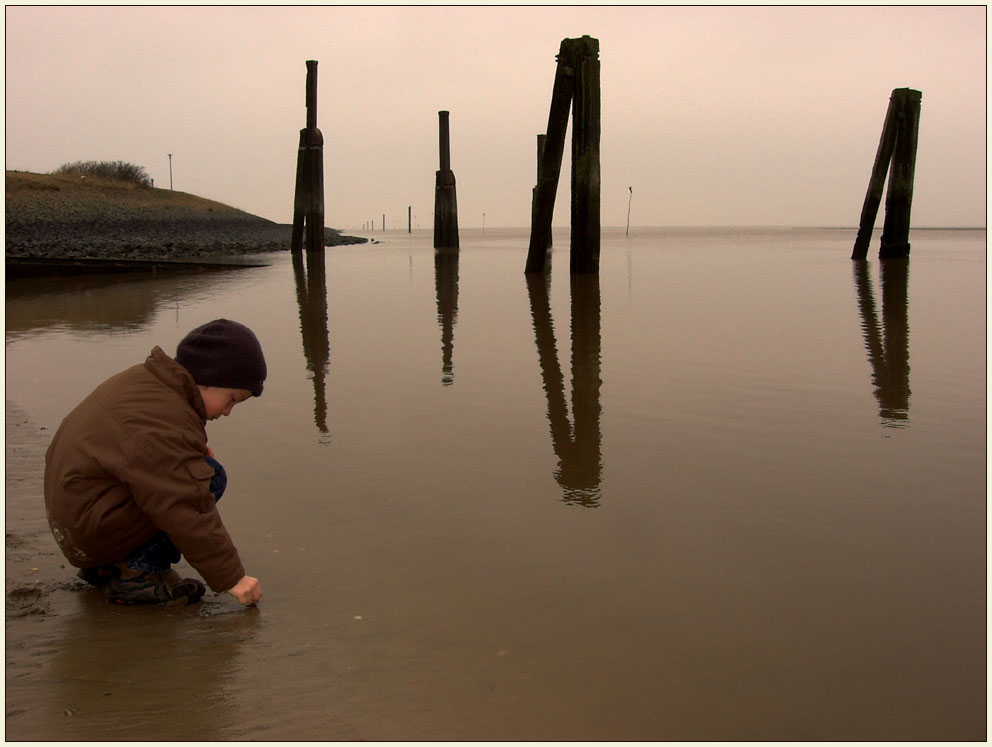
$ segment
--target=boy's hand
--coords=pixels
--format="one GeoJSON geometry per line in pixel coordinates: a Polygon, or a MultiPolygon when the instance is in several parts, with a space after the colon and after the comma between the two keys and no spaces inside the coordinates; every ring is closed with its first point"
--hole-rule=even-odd
{"type": "Polygon", "coordinates": [[[260,584],[258,579],[246,575],[233,587],[225,592],[233,595],[242,605],[251,605],[255,604],[260,600],[261,594],[260,584]]]}

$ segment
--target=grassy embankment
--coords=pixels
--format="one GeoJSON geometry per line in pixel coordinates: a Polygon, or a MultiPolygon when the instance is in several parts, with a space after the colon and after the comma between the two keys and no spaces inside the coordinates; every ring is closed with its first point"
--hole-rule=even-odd
{"type": "MultiPolygon", "coordinates": [[[[71,172],[46,174],[6,171],[6,256],[58,259],[75,258],[122,259],[183,259],[288,250],[292,225],[273,222],[221,203],[179,191],[151,187],[137,179],[116,178],[94,173],[71,172]]],[[[366,240],[340,236],[336,230],[326,229],[327,245],[362,242],[366,240]]]]}

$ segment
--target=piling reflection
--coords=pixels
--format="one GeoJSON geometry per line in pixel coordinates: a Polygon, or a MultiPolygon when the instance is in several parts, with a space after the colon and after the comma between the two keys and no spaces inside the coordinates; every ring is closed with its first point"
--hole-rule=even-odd
{"type": "Polygon", "coordinates": [[[314,418],[316,427],[321,434],[328,434],[325,382],[329,364],[329,342],[325,264],[324,250],[306,252],[306,266],[304,270],[304,251],[291,252],[299,311],[303,350],[314,388],[314,418]]]}
{"type": "Polygon", "coordinates": [[[562,488],[564,502],[592,508],[598,506],[601,499],[602,455],[600,418],[601,356],[600,292],[598,275],[571,275],[571,332],[572,420],[569,420],[564,377],[559,360],[549,298],[550,274],[537,273],[526,276],[543,383],[548,405],[548,417],[553,447],[560,463],[554,477],[562,488]]]}
{"type": "Polygon", "coordinates": [[[903,427],[907,426],[910,394],[909,377],[908,324],[908,260],[888,259],[880,263],[880,278],[882,301],[882,311],[880,324],[869,275],[869,263],[865,261],[854,261],[854,274],[865,345],[872,370],[872,379],[883,425],[887,427],[903,427]]]}
{"type": "Polygon", "coordinates": [[[440,248],[435,250],[435,273],[438,322],[441,328],[442,354],[442,386],[450,386],[454,383],[453,355],[453,336],[458,310],[459,252],[457,248],[440,248]]]}

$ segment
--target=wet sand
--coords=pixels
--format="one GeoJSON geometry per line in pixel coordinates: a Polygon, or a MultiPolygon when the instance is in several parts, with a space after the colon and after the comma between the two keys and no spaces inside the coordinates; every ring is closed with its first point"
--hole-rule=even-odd
{"type": "MultiPolygon", "coordinates": [[[[5,448],[6,534],[5,553],[6,621],[5,739],[10,740],[78,741],[99,738],[129,740],[212,740],[248,733],[225,719],[226,696],[216,681],[244,642],[250,641],[261,619],[258,608],[243,608],[232,599],[209,591],[200,604],[173,608],[119,606],[107,602],[101,592],[76,578],[76,571],[61,555],[50,534],[44,514],[43,487],[43,458],[53,432],[33,421],[14,401],[5,400],[5,448]],[[200,690],[200,707],[181,707],[190,698],[175,690],[181,680],[200,690]]],[[[183,561],[177,568],[186,575],[195,575],[183,561]]],[[[349,738],[344,731],[332,738],[349,738]]]]}
{"type": "Polygon", "coordinates": [[[37,425],[14,403],[7,399],[5,410],[5,491],[6,495],[5,514],[6,607],[8,627],[8,641],[11,640],[11,622],[40,615],[58,614],[58,592],[81,588],[84,584],[71,581],[71,573],[66,571],[64,559],[53,544],[44,516],[44,505],[42,496],[44,455],[51,437],[48,430],[37,425]]]}

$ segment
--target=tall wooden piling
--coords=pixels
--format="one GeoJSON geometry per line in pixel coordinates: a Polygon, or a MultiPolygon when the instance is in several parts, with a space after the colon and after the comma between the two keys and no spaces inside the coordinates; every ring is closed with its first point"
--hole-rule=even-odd
{"type": "Polygon", "coordinates": [[[436,174],[434,222],[434,248],[459,248],[459,243],[455,178],[450,166],[449,111],[439,111],[439,147],[440,167],[436,174]]]}
{"type": "Polygon", "coordinates": [[[578,70],[572,108],[572,159],[570,272],[584,274],[598,273],[600,249],[600,155],[601,110],[600,101],[600,68],[598,40],[585,36],[578,41],[574,55],[578,70]]]}
{"type": "Polygon", "coordinates": [[[538,182],[534,194],[530,243],[525,272],[545,272],[554,206],[561,166],[569,109],[572,113],[571,230],[570,241],[570,271],[577,274],[598,272],[600,248],[600,147],[601,119],[599,41],[587,35],[577,39],[564,39],[560,46],[545,142],[540,160],[538,182]]]}
{"type": "Polygon", "coordinates": [[[913,89],[904,88],[892,90],[861,215],[859,228],[851,258],[860,261],[866,257],[888,171],[888,185],[885,202],[885,215],[879,253],[881,259],[909,257],[910,245],[908,239],[922,93],[913,89]]]}
{"type": "Polygon", "coordinates": [[[317,127],[317,61],[307,61],[306,96],[307,126],[300,131],[293,224],[291,239],[291,250],[298,251],[302,250],[305,229],[307,251],[324,249],[324,210],[322,134],[317,127]]]}

